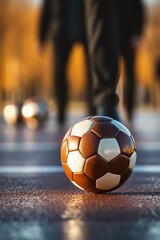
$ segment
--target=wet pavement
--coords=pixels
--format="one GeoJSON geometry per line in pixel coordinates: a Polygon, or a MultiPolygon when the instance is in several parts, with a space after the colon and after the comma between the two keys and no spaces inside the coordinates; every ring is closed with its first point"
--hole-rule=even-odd
{"type": "Polygon", "coordinates": [[[138,239],[145,240],[151,239],[156,240],[160,238],[160,112],[148,109],[136,112],[134,120],[132,133],[136,141],[138,156],[137,163],[134,171],[126,183],[118,189],[108,193],[96,195],[92,193],[84,192],[77,188],[66,178],[61,167],[60,156],[59,150],[61,141],[67,129],[75,122],[85,115],[80,111],[78,115],[73,113],[68,118],[68,122],[64,128],[59,128],[56,123],[54,115],[50,117],[43,129],[33,131],[27,128],[23,125],[16,127],[6,125],[1,117],[0,122],[0,240],[48,240],[53,239],[64,240],[98,240],[105,239],[109,240],[120,239],[134,240],[138,239]]]}

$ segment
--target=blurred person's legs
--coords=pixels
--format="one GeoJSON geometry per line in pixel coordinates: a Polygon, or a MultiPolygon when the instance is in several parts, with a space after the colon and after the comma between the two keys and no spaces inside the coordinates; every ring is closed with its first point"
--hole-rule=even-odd
{"type": "Polygon", "coordinates": [[[134,48],[125,46],[123,51],[123,55],[125,66],[125,76],[126,78],[124,82],[124,89],[123,98],[123,102],[129,122],[131,122],[133,116],[135,104],[135,91],[136,85],[135,68],[135,52],[134,48]]]}
{"type": "Polygon", "coordinates": [[[54,87],[55,97],[57,109],[57,115],[58,121],[61,125],[62,124],[65,122],[66,113],[66,109],[68,102],[68,93],[69,89],[67,76],[66,71],[68,60],[69,55],[71,51],[72,45],[73,44],[69,42],[61,39],[60,40],[54,41],[54,55],[55,59],[54,76],[54,87]]]}
{"type": "Polygon", "coordinates": [[[87,111],[89,115],[93,116],[97,114],[96,108],[93,102],[93,94],[91,90],[92,88],[93,83],[91,69],[90,59],[89,57],[88,48],[86,43],[84,43],[85,54],[86,60],[86,97],[87,107],[87,111]]]}
{"type": "Polygon", "coordinates": [[[89,50],[91,61],[92,72],[93,80],[93,100],[95,105],[98,109],[101,108],[100,114],[108,116],[113,118],[119,121],[119,116],[117,110],[117,105],[119,101],[119,97],[117,96],[116,91],[118,80],[118,39],[116,5],[116,0],[105,1],[107,0],[84,0],[85,10],[85,18],[87,31],[89,50]]]}

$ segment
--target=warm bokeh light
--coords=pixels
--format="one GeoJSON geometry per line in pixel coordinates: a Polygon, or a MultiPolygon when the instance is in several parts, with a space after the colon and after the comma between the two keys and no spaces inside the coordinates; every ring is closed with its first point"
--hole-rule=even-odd
{"type": "Polygon", "coordinates": [[[16,123],[18,116],[18,110],[17,106],[13,104],[14,105],[8,105],[4,108],[3,115],[5,120],[8,124],[12,124],[16,123]]]}
{"type": "Polygon", "coordinates": [[[33,102],[34,103],[29,103],[23,106],[22,111],[22,115],[26,118],[30,118],[36,115],[37,115],[38,111],[38,105],[37,104],[33,102]]]}
{"type": "Polygon", "coordinates": [[[71,96],[75,99],[79,99],[83,97],[85,88],[86,74],[85,57],[83,45],[81,43],[77,43],[73,48],[69,59],[68,66],[68,76],[70,84],[70,92],[71,96]]]}

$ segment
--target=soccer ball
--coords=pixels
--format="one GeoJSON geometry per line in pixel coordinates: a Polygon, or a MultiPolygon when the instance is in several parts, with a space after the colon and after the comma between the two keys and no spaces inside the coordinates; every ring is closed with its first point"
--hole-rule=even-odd
{"type": "Polygon", "coordinates": [[[40,101],[33,99],[29,99],[25,101],[22,108],[22,114],[25,122],[27,126],[31,129],[36,129],[42,126],[47,119],[48,115],[48,110],[46,102],[42,101],[40,101]]]}
{"type": "Polygon", "coordinates": [[[128,179],[131,174],[136,162],[136,149],[135,142],[133,137],[127,128],[119,122],[108,117],[100,116],[96,116],[92,117],[88,117],[81,120],[69,129],[64,138],[62,142],[61,149],[61,160],[64,171],[69,180],[74,184],[81,189],[97,193],[101,193],[110,191],[119,187],[128,179]]]}

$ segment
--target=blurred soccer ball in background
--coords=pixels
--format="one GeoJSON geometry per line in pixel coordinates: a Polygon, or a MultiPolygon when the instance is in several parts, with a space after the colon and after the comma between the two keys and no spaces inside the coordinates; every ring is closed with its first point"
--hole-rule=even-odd
{"type": "Polygon", "coordinates": [[[31,129],[36,129],[43,126],[48,117],[48,108],[46,102],[38,100],[33,99],[29,99],[24,102],[22,109],[22,114],[25,122],[27,126],[31,129]]]}

